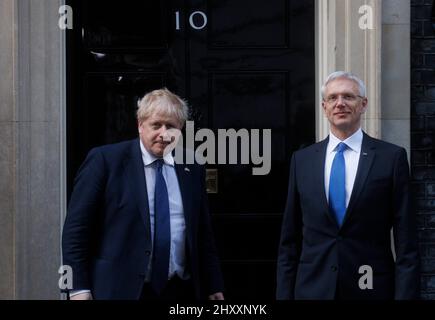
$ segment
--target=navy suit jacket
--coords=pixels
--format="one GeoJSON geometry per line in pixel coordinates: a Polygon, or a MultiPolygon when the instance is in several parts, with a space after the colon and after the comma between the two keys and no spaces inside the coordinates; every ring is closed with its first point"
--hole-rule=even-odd
{"type": "MultiPolygon", "coordinates": [[[[92,149],[77,174],[64,226],[62,239],[63,263],[73,268],[73,290],[90,289],[95,299],[136,299],[140,297],[148,264],[151,257],[150,221],[144,168],[139,139],[92,149]]],[[[223,291],[223,282],[212,234],[205,185],[205,169],[197,165],[175,165],[183,202],[186,226],[186,247],[187,260],[197,299],[204,299],[210,294],[223,291]]]]}
{"type": "Polygon", "coordinates": [[[415,216],[410,207],[409,190],[409,169],[405,149],[370,137],[364,133],[360,158],[353,190],[343,223],[340,228],[329,209],[325,194],[324,179],[325,158],[328,139],[294,153],[291,162],[287,204],[284,214],[279,248],[277,272],[277,299],[335,299],[337,292],[340,298],[357,299],[417,299],[419,295],[419,259],[416,232],[415,216]],[[361,289],[359,284],[361,276],[370,275],[359,267],[369,265],[373,272],[373,289],[361,289]],[[395,262],[391,249],[390,229],[393,228],[396,257],[395,262]]]}

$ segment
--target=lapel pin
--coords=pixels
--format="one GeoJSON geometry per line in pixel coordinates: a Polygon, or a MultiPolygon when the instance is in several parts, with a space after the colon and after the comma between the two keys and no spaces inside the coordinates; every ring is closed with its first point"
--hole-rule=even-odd
{"type": "Polygon", "coordinates": [[[365,152],[362,153],[364,154],[362,155],[367,156],[367,153],[365,152]]]}

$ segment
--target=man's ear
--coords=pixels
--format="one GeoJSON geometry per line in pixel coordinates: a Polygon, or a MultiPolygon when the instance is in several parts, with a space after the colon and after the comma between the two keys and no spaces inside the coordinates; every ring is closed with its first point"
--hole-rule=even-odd
{"type": "Polygon", "coordinates": [[[322,108],[326,116],[326,104],[324,100],[322,100],[322,105],[321,103],[322,107],[322,108]]]}
{"type": "Polygon", "coordinates": [[[368,100],[367,98],[363,98],[362,104],[362,108],[361,113],[362,114],[366,112],[368,104],[368,100]]]}
{"type": "Polygon", "coordinates": [[[143,131],[142,126],[142,122],[138,121],[138,132],[141,133],[142,133],[142,129],[143,131]]]}

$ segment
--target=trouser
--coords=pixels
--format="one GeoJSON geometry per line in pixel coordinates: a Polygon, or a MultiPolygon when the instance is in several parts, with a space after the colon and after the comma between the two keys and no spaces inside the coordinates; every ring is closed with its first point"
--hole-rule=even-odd
{"type": "Polygon", "coordinates": [[[168,281],[163,291],[159,294],[155,293],[155,292],[149,283],[145,283],[141,295],[140,300],[149,300],[170,301],[191,302],[195,300],[194,288],[191,280],[182,280],[176,275],[168,281]]]}

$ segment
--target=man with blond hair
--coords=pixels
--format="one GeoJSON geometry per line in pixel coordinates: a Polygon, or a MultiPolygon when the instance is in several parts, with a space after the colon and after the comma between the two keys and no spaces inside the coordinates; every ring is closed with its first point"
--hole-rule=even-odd
{"type": "Polygon", "coordinates": [[[137,114],[139,138],[115,144],[92,149],[77,173],[63,231],[62,244],[64,265],[69,265],[73,272],[73,288],[68,292],[71,299],[132,299],[187,301],[207,299],[214,300],[223,300],[223,281],[212,233],[205,184],[205,169],[197,164],[185,165],[175,163],[170,150],[174,131],[181,130],[187,118],[188,109],[185,101],[165,88],[148,93],[140,100],[137,114]]]}

